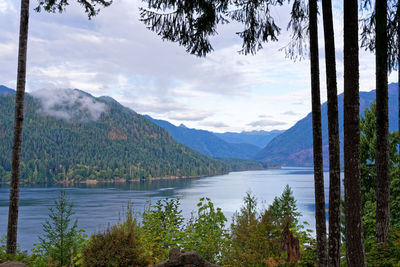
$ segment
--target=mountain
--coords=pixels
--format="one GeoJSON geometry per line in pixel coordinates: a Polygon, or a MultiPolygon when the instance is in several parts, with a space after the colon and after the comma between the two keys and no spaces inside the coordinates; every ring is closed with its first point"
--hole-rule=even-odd
{"type": "MultiPolygon", "coordinates": [[[[79,181],[89,179],[104,180],[127,179],[142,179],[171,176],[197,176],[221,174],[231,170],[228,165],[217,160],[205,156],[200,153],[174,141],[169,133],[146,118],[129,109],[124,107],[110,97],[94,97],[82,91],[76,90],[60,90],[55,93],[43,91],[25,96],[25,114],[21,163],[21,177],[23,181],[32,182],[48,182],[60,180],[70,180],[79,181]]],[[[0,152],[0,182],[9,180],[12,143],[14,100],[15,96],[11,94],[0,95],[0,152]]]]}
{"type": "Polygon", "coordinates": [[[0,97],[1,95],[10,94],[14,94],[15,92],[16,91],[12,89],[2,85],[0,85],[0,97]]]}
{"type": "Polygon", "coordinates": [[[255,145],[247,143],[229,143],[220,138],[214,133],[203,130],[191,129],[181,124],[180,126],[176,126],[166,121],[154,119],[149,116],[145,116],[149,119],[161,127],[165,128],[172,136],[176,141],[189,147],[205,155],[216,158],[228,158],[249,159],[253,157],[261,148],[255,145]]]}
{"type": "Polygon", "coordinates": [[[244,131],[239,133],[232,132],[218,133],[214,133],[216,136],[229,143],[245,143],[254,145],[263,148],[272,140],[277,136],[285,131],[283,130],[274,130],[270,131],[247,131],[249,132],[244,131]]]}
{"type": "MultiPolygon", "coordinates": [[[[253,158],[259,160],[273,162],[287,166],[313,166],[313,153],[312,146],[313,142],[312,135],[312,115],[310,112],[306,117],[299,121],[292,127],[283,133],[276,137],[253,158]]],[[[389,85],[389,128],[390,132],[398,130],[398,86],[396,82],[389,85]]],[[[325,167],[329,165],[328,158],[328,129],[327,104],[326,102],[321,105],[322,121],[322,133],[323,143],[324,163],[325,167]]],[[[365,109],[369,107],[371,103],[375,100],[376,90],[368,92],[360,92],[360,113],[363,114],[365,109]]],[[[338,97],[339,121],[339,128],[341,148],[341,153],[343,150],[343,103],[344,95],[340,94],[338,97]]],[[[340,154],[343,162],[343,153],[340,154]]]]}

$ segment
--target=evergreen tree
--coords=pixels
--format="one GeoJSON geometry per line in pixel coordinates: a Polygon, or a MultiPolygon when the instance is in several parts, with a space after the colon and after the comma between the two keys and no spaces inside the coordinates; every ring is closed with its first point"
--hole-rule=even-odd
{"type": "Polygon", "coordinates": [[[280,197],[275,197],[274,201],[273,202],[269,208],[269,210],[271,217],[279,221],[283,221],[288,218],[289,218],[292,223],[292,225],[297,225],[298,223],[298,219],[301,215],[297,210],[296,201],[293,195],[293,193],[289,185],[286,185],[282,194],[280,197]]]}
{"type": "Polygon", "coordinates": [[[39,238],[39,242],[36,246],[36,250],[49,257],[50,262],[54,263],[58,266],[69,266],[72,264],[71,259],[83,249],[83,244],[84,238],[82,234],[82,230],[78,230],[77,225],[77,219],[73,223],[71,216],[75,215],[72,210],[73,206],[66,195],[65,191],[61,191],[58,200],[55,200],[54,207],[49,208],[48,218],[43,225],[43,234],[39,238]]]}

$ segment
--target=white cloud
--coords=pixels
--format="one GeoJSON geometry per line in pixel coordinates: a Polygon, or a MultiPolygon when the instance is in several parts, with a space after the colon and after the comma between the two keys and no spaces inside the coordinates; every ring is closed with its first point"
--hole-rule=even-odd
{"type": "MultiPolygon", "coordinates": [[[[282,29],[279,43],[268,43],[254,56],[245,56],[237,53],[241,46],[241,41],[235,34],[241,27],[236,23],[231,23],[218,28],[219,34],[212,38],[215,51],[206,58],[197,58],[186,53],[184,48],[169,42],[164,42],[155,34],[147,29],[138,19],[138,2],[127,0],[115,1],[110,7],[102,10],[98,16],[89,21],[80,6],[73,1],[64,14],[52,14],[31,12],[28,48],[28,90],[33,91],[42,88],[54,89],[61,88],[78,88],[89,92],[97,96],[109,95],[138,112],[147,114],[179,124],[183,121],[190,127],[216,130],[225,129],[231,131],[262,129],[268,130],[286,128],[311,111],[309,63],[307,59],[300,62],[294,62],[286,58],[283,52],[277,51],[289,41],[289,35],[285,30],[289,15],[287,6],[272,11],[282,29]],[[252,124],[259,118],[279,122],[287,124],[252,124]],[[296,114],[281,114],[288,110],[296,110],[296,114]]],[[[15,88],[19,19],[19,5],[17,1],[7,0],[0,0],[0,83],[15,88]]],[[[335,42],[337,51],[338,91],[343,92],[343,27],[340,1],[334,1],[335,42]]],[[[360,66],[360,86],[363,91],[375,88],[374,73],[374,55],[361,51],[360,66]]],[[[321,92],[322,101],[326,100],[326,94],[322,20],[320,16],[319,21],[321,92]]],[[[395,73],[389,79],[394,80],[395,73]]]]}
{"type": "Polygon", "coordinates": [[[167,115],[169,119],[173,120],[182,121],[201,121],[212,115],[209,113],[199,112],[195,113],[189,112],[185,112],[183,113],[175,113],[169,114],[167,115]]]}
{"type": "Polygon", "coordinates": [[[94,120],[98,120],[102,113],[106,112],[106,106],[104,103],[96,101],[95,99],[79,91],[70,89],[60,89],[52,90],[44,89],[42,90],[37,90],[31,93],[33,97],[39,99],[41,103],[41,108],[40,112],[59,118],[67,120],[73,119],[78,119],[82,121],[94,120]]]}
{"type": "Polygon", "coordinates": [[[259,120],[248,123],[248,125],[255,127],[262,127],[275,126],[286,125],[286,122],[271,120],[263,119],[265,120],[259,120]]]}
{"type": "Polygon", "coordinates": [[[290,116],[296,116],[300,114],[293,111],[287,111],[280,114],[290,116]]]}
{"type": "Polygon", "coordinates": [[[230,126],[225,123],[221,122],[214,122],[211,121],[207,122],[201,122],[200,125],[213,127],[216,128],[226,128],[230,126]]]}

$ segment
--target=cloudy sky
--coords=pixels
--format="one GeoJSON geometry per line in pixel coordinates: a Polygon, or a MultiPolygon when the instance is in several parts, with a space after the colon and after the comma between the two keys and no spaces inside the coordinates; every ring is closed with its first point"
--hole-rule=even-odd
{"type": "MultiPolygon", "coordinates": [[[[283,31],[279,42],[266,44],[262,50],[254,56],[237,54],[242,42],[234,33],[240,30],[240,25],[232,23],[219,27],[218,36],[211,38],[215,51],[203,59],[187,54],[184,48],[169,42],[164,42],[154,33],[146,29],[139,19],[138,8],[141,2],[130,0],[115,0],[111,6],[101,11],[98,16],[89,21],[84,13],[82,8],[72,3],[63,14],[36,13],[32,10],[37,1],[31,0],[31,11],[28,48],[27,91],[54,90],[55,95],[60,88],[76,88],[89,92],[95,96],[108,95],[141,114],[148,114],[158,119],[164,119],[178,125],[182,123],[189,127],[221,132],[230,131],[286,129],[310,112],[310,80],[308,59],[296,62],[286,58],[284,52],[278,51],[289,41],[289,34],[285,32],[289,11],[287,6],[272,11],[283,31]]],[[[19,1],[11,0],[0,0],[0,83],[15,89],[19,20],[19,1]]],[[[343,92],[343,30],[341,1],[334,1],[334,9],[339,93],[343,92]]],[[[374,89],[374,55],[362,51],[360,55],[360,90],[367,91],[374,89]]],[[[320,57],[322,101],[326,101],[325,72],[322,25],[320,22],[320,57]]],[[[388,81],[395,81],[397,73],[392,73],[388,81]]]]}

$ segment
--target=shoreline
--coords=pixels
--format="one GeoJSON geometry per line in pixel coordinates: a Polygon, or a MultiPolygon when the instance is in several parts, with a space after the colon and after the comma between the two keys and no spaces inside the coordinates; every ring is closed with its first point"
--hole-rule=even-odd
{"type": "MultiPolygon", "coordinates": [[[[82,181],[68,180],[61,181],[43,182],[27,182],[21,181],[19,185],[37,185],[44,184],[65,185],[69,185],[84,184],[88,185],[105,184],[111,183],[114,184],[146,182],[166,180],[189,179],[202,178],[207,177],[211,177],[228,174],[232,172],[253,171],[268,170],[281,169],[281,165],[277,167],[272,167],[265,169],[240,170],[238,170],[211,175],[204,175],[186,176],[188,175],[180,176],[167,176],[147,178],[122,179],[99,180],[87,179],[82,181]]],[[[10,185],[10,181],[5,182],[0,182],[0,185],[10,185]]]]}
{"type": "MultiPolygon", "coordinates": [[[[81,181],[69,180],[65,181],[37,182],[27,182],[21,181],[19,185],[38,185],[42,184],[65,185],[69,185],[84,184],[88,185],[105,184],[119,184],[128,183],[147,182],[165,180],[189,179],[201,178],[210,177],[228,174],[230,172],[225,172],[227,173],[223,173],[212,175],[207,175],[185,176],[171,176],[155,177],[149,178],[121,179],[99,180],[88,179],[81,181]]],[[[10,185],[10,181],[5,182],[0,182],[0,185],[10,185]]]]}

